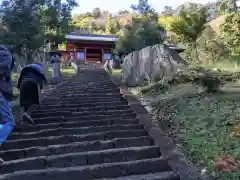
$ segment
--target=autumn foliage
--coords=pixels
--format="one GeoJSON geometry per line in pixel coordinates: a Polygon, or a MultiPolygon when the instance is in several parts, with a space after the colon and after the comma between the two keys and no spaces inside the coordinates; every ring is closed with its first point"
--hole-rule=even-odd
{"type": "Polygon", "coordinates": [[[226,172],[231,172],[235,170],[240,169],[240,162],[239,160],[235,160],[230,156],[225,156],[221,157],[215,157],[215,159],[213,161],[213,166],[215,170],[226,172]]]}

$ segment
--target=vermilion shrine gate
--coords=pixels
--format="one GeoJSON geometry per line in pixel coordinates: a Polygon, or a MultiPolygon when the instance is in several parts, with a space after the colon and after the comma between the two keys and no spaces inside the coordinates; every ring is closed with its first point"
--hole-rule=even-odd
{"type": "Polygon", "coordinates": [[[103,64],[105,60],[107,60],[111,59],[111,52],[115,45],[115,41],[118,39],[115,36],[103,35],[86,34],[82,34],[78,32],[72,32],[66,36],[67,43],[66,44],[66,51],[64,59],[66,59],[66,55],[69,60],[69,54],[72,54],[71,55],[75,61],[82,62],[86,62],[84,63],[90,62],[88,61],[95,62],[99,61],[103,64]]]}

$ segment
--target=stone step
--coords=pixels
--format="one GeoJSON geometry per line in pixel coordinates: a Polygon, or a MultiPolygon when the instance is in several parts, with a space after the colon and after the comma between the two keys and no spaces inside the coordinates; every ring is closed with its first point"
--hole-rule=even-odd
{"type": "Polygon", "coordinates": [[[124,176],[137,175],[143,174],[150,173],[162,172],[171,170],[165,160],[158,158],[152,159],[147,159],[135,161],[122,162],[114,163],[108,163],[90,166],[64,167],[66,168],[51,168],[43,170],[32,170],[18,171],[12,172],[8,174],[3,174],[0,176],[0,180],[27,180],[32,179],[37,180],[41,180],[45,179],[50,180],[57,180],[55,179],[62,180],[74,179],[89,180],[98,178],[112,178],[124,176]]]}
{"type": "Polygon", "coordinates": [[[130,106],[126,105],[121,105],[119,106],[110,106],[92,107],[88,108],[87,106],[87,108],[83,107],[77,108],[78,107],[72,108],[58,108],[52,109],[40,110],[38,109],[32,113],[38,112],[39,113],[46,113],[60,111],[104,111],[121,110],[129,110],[131,109],[130,106]]]}
{"type": "Polygon", "coordinates": [[[96,100],[96,102],[102,101],[103,102],[108,102],[110,100],[118,101],[119,100],[123,100],[122,96],[104,96],[106,95],[98,96],[99,97],[89,95],[87,96],[75,96],[71,98],[72,97],[61,97],[48,99],[45,103],[45,104],[49,103],[49,104],[53,102],[69,103],[72,102],[90,102],[94,100],[96,100]]]}
{"type": "Polygon", "coordinates": [[[109,106],[115,106],[128,105],[128,102],[124,101],[110,101],[112,102],[108,102],[102,103],[103,102],[91,103],[76,103],[66,104],[62,103],[49,105],[45,104],[43,104],[39,105],[39,109],[42,110],[50,109],[55,108],[70,108],[75,107],[79,108],[83,107],[88,108],[96,107],[109,106]]]}
{"type": "Polygon", "coordinates": [[[121,114],[103,115],[94,115],[78,116],[73,114],[68,116],[61,116],[57,117],[55,116],[51,116],[40,118],[34,118],[35,122],[40,124],[46,122],[52,123],[53,122],[65,122],[65,120],[60,120],[63,118],[65,118],[69,120],[70,121],[76,121],[93,120],[97,119],[101,120],[110,119],[117,119],[115,118],[122,119],[131,119],[135,118],[136,120],[136,114],[130,113],[126,114],[121,114]]]}
{"type": "Polygon", "coordinates": [[[104,141],[105,140],[100,141],[80,142],[76,142],[68,144],[48,145],[50,146],[42,147],[33,147],[22,149],[16,149],[12,150],[12,149],[0,152],[0,157],[1,157],[6,161],[24,158],[36,157],[41,156],[47,156],[68,153],[80,152],[93,151],[111,149],[115,148],[119,148],[136,147],[149,146],[153,145],[153,141],[150,137],[146,136],[141,136],[143,137],[120,138],[104,141]]]}
{"type": "Polygon", "coordinates": [[[80,103],[88,104],[101,103],[103,104],[108,103],[112,101],[116,101],[116,102],[120,101],[124,101],[125,100],[121,97],[114,97],[99,99],[92,97],[88,97],[90,98],[85,99],[87,98],[83,98],[77,99],[79,98],[74,98],[71,100],[49,100],[44,103],[45,105],[49,105],[59,103],[65,104],[80,103]]]}
{"type": "Polygon", "coordinates": [[[10,140],[23,139],[39,138],[52,136],[69,135],[73,134],[76,135],[82,135],[89,134],[93,132],[95,133],[99,133],[109,131],[119,131],[123,129],[126,130],[141,130],[143,129],[142,125],[136,124],[132,124],[128,125],[118,125],[98,126],[82,127],[68,128],[64,128],[50,129],[42,130],[35,132],[14,133],[12,133],[8,139],[10,140]]]}
{"type": "Polygon", "coordinates": [[[109,131],[98,133],[96,133],[92,132],[91,134],[81,135],[71,135],[53,136],[37,138],[26,139],[8,140],[5,142],[1,148],[2,150],[17,149],[29,148],[31,147],[40,146],[42,147],[51,145],[66,144],[77,142],[89,141],[106,140],[111,140],[117,138],[126,138],[137,137],[146,136],[149,134],[144,130],[125,130],[123,129],[119,131],[109,131]]]}
{"type": "Polygon", "coordinates": [[[110,178],[98,179],[94,179],[97,180],[180,180],[179,176],[174,172],[172,171],[167,171],[158,173],[145,174],[137,175],[127,176],[115,178],[110,178]]]}
{"type": "Polygon", "coordinates": [[[108,96],[113,95],[118,96],[116,95],[121,95],[120,92],[120,90],[116,88],[109,90],[99,90],[95,89],[89,90],[85,89],[87,90],[81,90],[81,88],[72,89],[74,88],[70,89],[72,90],[57,91],[58,94],[56,94],[50,98],[55,97],[57,97],[57,95],[61,97],[68,97],[81,96],[85,95],[88,96],[93,95],[97,97],[104,96],[108,96]]]}
{"type": "Polygon", "coordinates": [[[154,146],[147,146],[142,147],[135,147],[123,148],[103,150],[85,152],[75,153],[64,154],[49,156],[42,156],[17,160],[9,161],[5,162],[1,164],[0,173],[3,174],[9,173],[17,171],[30,170],[37,170],[51,168],[59,168],[79,166],[93,165],[98,164],[109,163],[133,161],[137,160],[148,159],[156,158],[160,156],[159,152],[160,152],[158,148],[154,146]]]}
{"type": "Polygon", "coordinates": [[[119,92],[119,88],[115,85],[110,84],[104,85],[103,85],[104,83],[101,84],[97,84],[97,85],[92,84],[94,85],[85,84],[81,85],[77,84],[70,84],[67,86],[71,86],[66,88],[66,86],[61,88],[58,88],[58,92],[63,94],[67,92],[78,92],[76,93],[81,92],[113,92],[111,91],[119,92]]]}
{"type": "Polygon", "coordinates": [[[86,89],[82,88],[84,87],[75,86],[74,88],[72,85],[70,89],[63,88],[65,89],[59,90],[57,91],[64,96],[64,95],[76,93],[77,94],[86,93],[84,94],[98,93],[100,94],[113,93],[115,94],[120,92],[119,88],[115,87],[105,87],[105,89],[102,88],[102,89],[98,87],[91,87],[87,85],[86,84],[86,89]]]}
{"type": "Polygon", "coordinates": [[[119,88],[115,85],[110,84],[102,85],[106,83],[104,83],[96,84],[98,83],[91,84],[85,83],[81,85],[77,84],[71,84],[67,85],[70,87],[62,87],[58,88],[58,92],[63,93],[75,91],[78,92],[94,92],[92,91],[97,92],[111,92],[116,91],[114,92],[119,92],[119,88]]]}
{"type": "Polygon", "coordinates": [[[110,115],[129,114],[134,114],[134,111],[131,109],[128,109],[124,110],[116,110],[98,111],[81,111],[77,112],[71,111],[54,111],[46,113],[42,113],[36,112],[32,114],[32,117],[35,118],[47,117],[60,116],[70,117],[73,116],[85,116],[94,115],[98,116],[103,115],[110,115]]]}
{"type": "Polygon", "coordinates": [[[90,100],[95,99],[99,101],[102,100],[107,100],[111,99],[122,98],[121,94],[119,93],[108,93],[100,94],[96,93],[92,93],[90,94],[72,94],[67,96],[65,95],[66,96],[54,97],[48,98],[48,101],[70,101],[74,99],[85,101],[83,100],[90,100]]]}
{"type": "Polygon", "coordinates": [[[40,122],[43,124],[31,125],[19,125],[15,128],[14,129],[14,133],[17,132],[23,132],[21,133],[28,132],[32,132],[50,129],[65,128],[83,127],[92,126],[114,125],[123,125],[138,124],[139,122],[138,120],[134,119],[118,119],[120,118],[112,119],[100,120],[74,121],[68,121],[66,117],[66,121],[51,123],[44,121],[40,122]]]}

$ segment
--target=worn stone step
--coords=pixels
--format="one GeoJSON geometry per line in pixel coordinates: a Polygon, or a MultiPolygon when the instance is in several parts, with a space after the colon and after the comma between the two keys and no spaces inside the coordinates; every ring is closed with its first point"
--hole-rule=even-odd
{"type": "Polygon", "coordinates": [[[53,136],[37,138],[25,139],[9,140],[5,141],[2,147],[1,148],[2,150],[17,149],[28,148],[38,146],[44,147],[45,146],[61,144],[66,144],[76,142],[90,141],[105,140],[110,140],[116,138],[126,138],[137,137],[146,136],[149,134],[144,130],[122,130],[120,131],[109,131],[98,133],[96,133],[92,132],[91,134],[81,135],[71,135],[53,136]]]}
{"type": "Polygon", "coordinates": [[[64,95],[67,93],[103,93],[114,92],[118,92],[119,94],[120,90],[118,87],[114,86],[105,86],[105,88],[102,88],[98,85],[92,86],[86,85],[78,86],[74,86],[70,85],[71,89],[67,88],[68,89],[64,88],[56,90],[61,94],[64,95]]]}
{"type": "Polygon", "coordinates": [[[83,107],[77,108],[79,107],[69,108],[60,108],[50,109],[42,110],[38,109],[32,113],[38,112],[39,113],[46,113],[60,111],[104,111],[121,110],[129,110],[131,109],[129,105],[121,105],[119,106],[108,106],[92,107],[88,108],[87,106],[87,108],[83,107]]]}
{"type": "Polygon", "coordinates": [[[104,85],[94,84],[90,85],[88,84],[84,84],[80,85],[78,84],[72,85],[73,84],[69,85],[68,84],[69,88],[64,87],[60,88],[57,89],[58,92],[64,94],[64,93],[73,92],[77,92],[75,93],[82,92],[101,92],[99,93],[106,92],[119,92],[119,87],[118,87],[115,85],[106,85],[105,87],[101,87],[104,85]]]}
{"type": "Polygon", "coordinates": [[[114,84],[111,83],[113,82],[107,83],[109,82],[105,82],[101,81],[103,82],[92,83],[86,82],[88,83],[83,83],[83,82],[79,84],[80,83],[77,83],[73,82],[67,85],[68,86],[63,86],[57,89],[60,91],[64,91],[65,89],[69,91],[74,90],[72,89],[77,90],[83,90],[81,91],[88,89],[86,90],[93,91],[93,90],[100,91],[110,91],[120,89],[114,84]],[[97,89],[96,87],[97,85],[97,89]]]}
{"type": "Polygon", "coordinates": [[[124,125],[135,124],[139,124],[139,121],[135,119],[124,119],[120,120],[119,118],[113,119],[100,120],[74,121],[67,121],[67,117],[66,119],[66,122],[59,122],[51,123],[42,121],[42,124],[32,125],[18,125],[15,129],[14,127],[14,132],[23,132],[21,133],[27,132],[31,132],[45,130],[49,129],[66,128],[82,127],[93,126],[114,125],[124,125]]]}
{"type": "Polygon", "coordinates": [[[111,98],[113,99],[113,98],[117,99],[115,98],[120,98],[123,96],[119,93],[111,94],[97,94],[94,93],[90,94],[72,94],[68,96],[61,96],[59,95],[55,97],[53,96],[47,100],[50,101],[60,101],[58,100],[65,101],[69,101],[74,99],[81,100],[90,100],[95,98],[97,100],[107,100],[111,98]]]}
{"type": "Polygon", "coordinates": [[[132,109],[129,109],[125,110],[117,110],[99,111],[67,111],[54,111],[46,113],[42,113],[36,112],[32,114],[32,117],[35,118],[54,117],[52,116],[62,116],[66,117],[77,116],[81,117],[82,116],[97,115],[95,116],[111,115],[115,116],[116,115],[123,114],[127,115],[134,114],[134,111],[132,109]]]}
{"type": "Polygon", "coordinates": [[[121,97],[110,97],[109,99],[107,98],[98,99],[93,97],[88,97],[90,98],[83,98],[77,99],[79,98],[74,98],[70,100],[49,100],[44,103],[46,105],[54,104],[59,103],[65,104],[78,103],[90,104],[91,102],[91,104],[96,103],[101,103],[103,104],[108,103],[112,101],[116,101],[116,102],[120,101],[124,101],[125,100],[121,97]]]}
{"type": "Polygon", "coordinates": [[[11,173],[12,172],[26,170],[37,170],[49,168],[60,168],[67,167],[82,166],[99,164],[106,163],[123,162],[139,160],[146,159],[156,158],[160,156],[160,152],[158,147],[152,146],[136,147],[123,148],[113,149],[94,151],[75,153],[64,154],[49,156],[42,156],[22,159],[10,161],[5,162],[1,164],[0,171],[1,174],[11,173]]]}
{"type": "Polygon", "coordinates": [[[88,96],[93,95],[98,97],[104,95],[108,96],[112,95],[117,96],[118,94],[118,96],[120,95],[120,91],[119,89],[103,90],[100,91],[96,89],[94,90],[89,90],[85,91],[87,90],[80,91],[82,90],[78,88],[76,89],[72,88],[71,90],[67,90],[60,92],[59,92],[62,98],[63,97],[68,97],[81,96],[85,96],[83,95],[88,96]]]}
{"type": "Polygon", "coordinates": [[[60,91],[64,92],[65,90],[69,91],[76,90],[83,91],[85,90],[94,91],[92,90],[97,91],[105,91],[119,89],[116,85],[111,82],[96,82],[92,84],[82,82],[82,84],[72,82],[72,83],[66,85],[66,86],[58,88],[58,91],[60,91]]]}
{"type": "Polygon", "coordinates": [[[64,108],[77,107],[81,108],[82,107],[89,108],[94,107],[111,106],[117,106],[126,105],[129,103],[125,101],[110,101],[112,102],[108,102],[102,103],[103,102],[91,103],[79,103],[63,104],[65,103],[59,104],[54,104],[50,105],[44,104],[39,105],[39,109],[42,110],[44,110],[54,108],[64,108]]]}
{"type": "Polygon", "coordinates": [[[120,138],[116,138],[111,140],[103,141],[82,142],[78,142],[67,144],[50,145],[45,147],[34,147],[23,149],[16,149],[12,150],[12,149],[0,152],[0,157],[1,157],[6,161],[24,158],[36,157],[41,156],[47,156],[68,153],[80,152],[93,151],[111,149],[115,148],[119,148],[136,147],[149,146],[153,145],[153,141],[150,137],[146,136],[141,136],[143,137],[120,138]]]}
{"type": "Polygon", "coordinates": [[[97,180],[180,180],[179,176],[174,172],[172,171],[167,171],[163,172],[155,173],[145,174],[137,175],[127,176],[115,178],[110,178],[98,179],[94,179],[97,180]]]}
{"type": "Polygon", "coordinates": [[[104,96],[108,96],[112,95],[113,96],[117,96],[121,95],[119,89],[107,90],[97,91],[99,90],[90,90],[92,91],[87,90],[75,89],[71,89],[73,90],[68,90],[60,92],[58,91],[57,90],[58,94],[55,94],[55,96],[52,97],[57,97],[56,95],[58,95],[63,98],[78,96],[84,96],[84,94],[87,98],[88,97],[92,95],[98,97],[104,96]]]}
{"type": "Polygon", "coordinates": [[[135,113],[129,113],[127,114],[121,114],[103,115],[94,115],[82,116],[78,116],[73,114],[70,116],[58,116],[60,117],[52,116],[40,118],[34,118],[35,122],[40,124],[46,122],[52,123],[53,122],[65,122],[65,120],[61,120],[63,117],[69,120],[70,121],[76,121],[93,120],[97,119],[101,120],[108,119],[117,119],[115,118],[122,119],[130,119],[137,118],[135,113]]]}
{"type": "Polygon", "coordinates": [[[119,93],[104,93],[100,94],[96,93],[93,93],[89,94],[72,94],[67,96],[53,97],[49,98],[48,101],[60,101],[58,100],[65,101],[69,101],[74,99],[81,100],[88,100],[95,99],[99,101],[100,100],[107,100],[115,98],[120,98],[123,96],[119,93]]]}
{"type": "Polygon", "coordinates": [[[49,97],[48,101],[49,100],[57,100],[59,99],[64,100],[68,100],[74,98],[89,98],[93,97],[97,99],[109,98],[114,97],[119,97],[123,96],[118,92],[119,93],[109,93],[111,92],[99,93],[94,92],[92,93],[83,93],[77,92],[79,93],[72,92],[70,93],[66,93],[63,95],[57,95],[57,94],[54,96],[49,97]]]}
{"type": "Polygon", "coordinates": [[[41,180],[45,179],[50,180],[66,180],[71,179],[76,180],[74,179],[89,180],[99,178],[114,178],[123,176],[138,175],[142,174],[169,171],[170,169],[166,161],[160,158],[156,158],[152,159],[146,159],[142,160],[125,162],[113,163],[107,163],[98,165],[88,166],[79,166],[75,167],[59,168],[40,170],[32,170],[18,171],[7,174],[0,175],[0,180],[27,180],[32,179],[37,180],[41,180]]]}
{"type": "Polygon", "coordinates": [[[79,135],[83,135],[93,133],[91,132],[97,133],[109,131],[119,131],[123,129],[126,130],[139,130],[143,129],[142,125],[136,124],[131,124],[129,125],[117,125],[99,126],[82,127],[68,128],[64,128],[52,129],[42,130],[35,132],[16,133],[12,133],[8,139],[10,140],[19,139],[27,139],[43,137],[55,136],[66,135],[72,135],[70,134],[79,135]]]}

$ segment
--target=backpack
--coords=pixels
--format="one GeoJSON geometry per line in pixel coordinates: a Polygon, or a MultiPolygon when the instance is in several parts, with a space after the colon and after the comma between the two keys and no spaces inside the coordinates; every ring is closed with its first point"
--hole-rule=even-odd
{"type": "Polygon", "coordinates": [[[6,99],[11,100],[12,96],[12,87],[11,72],[14,66],[14,61],[13,57],[8,49],[8,48],[3,45],[0,45],[0,91],[2,92],[6,99]]]}
{"type": "Polygon", "coordinates": [[[20,85],[25,73],[27,73],[32,72],[30,73],[34,76],[32,78],[38,81],[39,83],[40,81],[40,86],[41,90],[43,88],[43,84],[46,84],[47,80],[45,74],[43,65],[38,63],[32,63],[34,64],[29,64],[22,68],[17,84],[17,88],[20,89],[20,85]]]}

